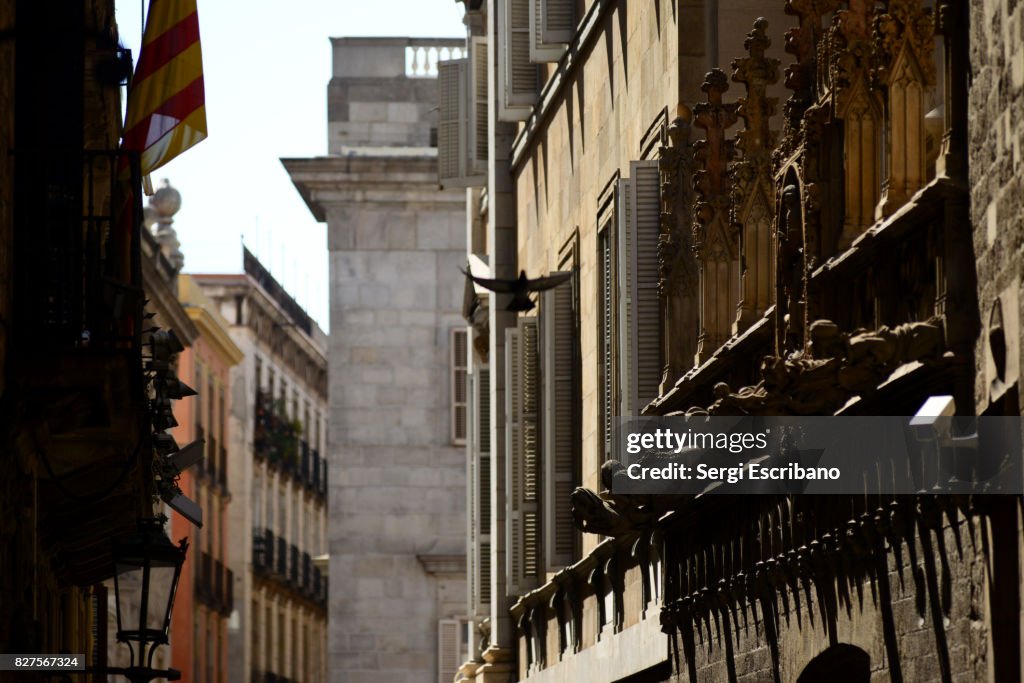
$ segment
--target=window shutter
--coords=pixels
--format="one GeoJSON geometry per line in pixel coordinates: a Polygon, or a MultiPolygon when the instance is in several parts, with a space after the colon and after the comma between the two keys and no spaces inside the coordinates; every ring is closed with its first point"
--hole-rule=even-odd
{"type": "Polygon", "coordinates": [[[528,116],[536,100],[537,90],[537,68],[530,60],[530,3],[535,0],[499,0],[500,7],[498,32],[499,40],[499,91],[500,95],[498,116],[499,120],[514,121],[523,120],[528,116]]]}
{"type": "Polygon", "coordinates": [[[474,174],[485,175],[488,156],[488,70],[487,39],[482,37],[473,37],[470,41],[470,57],[472,67],[469,74],[470,82],[468,92],[471,99],[469,112],[470,120],[469,130],[472,141],[469,151],[470,155],[470,167],[474,174]]]}
{"type": "Polygon", "coordinates": [[[506,330],[506,418],[509,508],[507,516],[508,562],[508,589],[510,594],[518,595],[536,586],[540,573],[539,451],[537,409],[538,400],[537,327],[535,318],[520,318],[516,331],[506,330]]]}
{"type": "Polygon", "coordinates": [[[467,329],[453,329],[450,337],[451,399],[451,440],[454,445],[462,445],[466,444],[467,422],[467,329]]]}
{"type": "Polygon", "coordinates": [[[661,307],[658,286],[659,277],[658,254],[661,209],[659,168],[656,160],[632,162],[631,167],[631,189],[633,194],[631,202],[635,228],[633,244],[633,273],[634,297],[633,316],[634,362],[636,367],[632,410],[637,413],[658,396],[662,370],[661,353],[661,307]]]}
{"type": "Polygon", "coordinates": [[[630,416],[633,412],[635,403],[634,399],[637,380],[635,360],[635,293],[636,289],[635,270],[635,217],[633,209],[633,183],[631,178],[619,179],[617,194],[617,268],[616,279],[618,287],[617,296],[618,322],[619,362],[618,368],[619,388],[618,416],[630,416]]]}
{"type": "Polygon", "coordinates": [[[541,63],[558,61],[564,53],[568,43],[572,38],[572,31],[574,27],[574,0],[562,0],[554,2],[550,0],[530,0],[529,26],[530,30],[530,58],[532,62],[541,63]],[[544,31],[547,25],[551,30],[544,31]],[[568,32],[564,29],[568,25],[568,32]]]}
{"type": "Polygon", "coordinates": [[[604,445],[603,459],[607,459],[611,451],[612,422],[615,410],[614,390],[615,386],[614,365],[614,349],[615,343],[614,328],[615,306],[614,278],[613,230],[610,224],[599,235],[601,267],[600,277],[601,281],[600,295],[601,337],[600,341],[601,355],[601,426],[604,445]]]}
{"type": "Polygon", "coordinates": [[[542,4],[543,10],[541,14],[541,38],[544,43],[551,44],[560,44],[567,45],[574,37],[576,30],[575,0],[543,0],[542,4]]]}
{"type": "Polygon", "coordinates": [[[491,446],[490,439],[491,417],[490,392],[490,372],[488,368],[480,368],[478,372],[478,379],[476,383],[478,416],[477,425],[478,455],[477,479],[478,483],[477,513],[478,533],[478,558],[476,564],[479,578],[477,582],[478,594],[476,601],[478,615],[490,614],[491,586],[491,530],[490,526],[491,514],[491,446]]]}
{"type": "Polygon", "coordinates": [[[486,175],[472,168],[470,163],[475,153],[471,146],[473,137],[470,133],[471,120],[474,109],[470,86],[469,58],[456,59],[445,59],[437,62],[437,90],[439,98],[437,109],[437,176],[441,187],[468,187],[485,184],[486,175]]]}
{"type": "Polygon", "coordinates": [[[478,368],[470,377],[471,401],[473,412],[469,458],[468,477],[470,492],[469,499],[469,546],[468,571],[470,603],[474,615],[479,617],[488,615],[490,606],[490,516],[491,512],[490,471],[490,422],[489,369],[478,368]]]}
{"type": "Polygon", "coordinates": [[[660,342],[660,300],[658,292],[658,246],[660,227],[660,179],[657,161],[635,161],[631,165],[631,178],[620,180],[619,189],[618,277],[620,366],[620,416],[636,415],[648,402],[657,397],[661,375],[660,342]]]}
{"type": "Polygon", "coordinates": [[[461,622],[457,619],[440,619],[438,623],[438,683],[453,683],[462,663],[461,640],[460,628],[461,622]]]}
{"type": "Polygon", "coordinates": [[[548,573],[556,571],[572,563],[575,558],[577,535],[571,512],[570,496],[575,485],[575,473],[579,455],[577,446],[578,436],[575,416],[578,380],[576,353],[577,337],[573,295],[574,289],[570,282],[542,293],[542,344],[543,420],[541,432],[543,436],[544,532],[544,556],[548,573]]]}
{"type": "Polygon", "coordinates": [[[479,574],[478,568],[479,534],[479,499],[480,493],[478,471],[479,463],[478,454],[477,387],[478,379],[475,373],[467,374],[467,381],[470,417],[467,430],[466,463],[467,536],[466,571],[468,603],[470,607],[470,616],[474,616],[479,592],[478,584],[479,574]]]}

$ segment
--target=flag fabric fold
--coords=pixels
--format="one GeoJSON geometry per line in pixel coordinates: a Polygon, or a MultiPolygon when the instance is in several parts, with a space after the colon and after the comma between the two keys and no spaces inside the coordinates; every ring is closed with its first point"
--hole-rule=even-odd
{"type": "Polygon", "coordinates": [[[202,60],[196,0],[150,0],[141,51],[129,92],[122,149],[140,153],[141,173],[148,174],[207,137],[202,60]]]}

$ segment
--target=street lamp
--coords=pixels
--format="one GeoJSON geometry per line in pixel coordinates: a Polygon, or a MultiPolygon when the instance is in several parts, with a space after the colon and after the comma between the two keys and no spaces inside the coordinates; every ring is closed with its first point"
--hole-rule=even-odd
{"type": "Polygon", "coordinates": [[[152,669],[152,661],[157,647],[168,643],[168,632],[175,592],[188,547],[187,539],[182,539],[176,547],[170,542],[158,520],[142,520],[136,533],[114,543],[116,613],[117,617],[117,641],[128,644],[131,654],[131,665],[123,669],[108,669],[107,673],[120,673],[134,683],[144,683],[159,677],[177,681],[181,673],[171,669],[162,671],[152,669]]]}

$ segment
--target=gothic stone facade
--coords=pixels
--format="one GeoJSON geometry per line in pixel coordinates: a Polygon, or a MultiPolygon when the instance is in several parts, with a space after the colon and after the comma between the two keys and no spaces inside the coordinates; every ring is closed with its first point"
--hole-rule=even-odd
{"type": "MultiPolygon", "coordinates": [[[[1019,414],[1019,232],[1022,60],[1020,7],[1011,2],[791,0],[756,4],[663,1],[650,3],[575,3],[577,23],[564,54],[543,65],[511,147],[516,257],[505,275],[576,269],[568,304],[541,296],[538,309],[487,327],[492,356],[499,338],[515,362],[489,361],[512,400],[490,400],[492,460],[509,459],[490,481],[492,551],[492,579],[490,646],[463,669],[463,676],[489,682],[503,651],[511,650],[515,680],[1014,681],[1021,679],[1021,514],[1019,497],[871,497],[819,499],[799,496],[647,500],[614,495],[606,489],[616,467],[605,439],[612,415],[913,415],[930,395],[952,395],[961,414],[1019,414]],[[572,519],[585,534],[581,553],[559,567],[545,538],[559,530],[559,451],[544,435],[560,427],[558,381],[575,373],[579,426],[570,436],[580,487],[570,495],[572,519]],[[558,355],[565,337],[576,354],[558,355]],[[507,614],[512,629],[494,629],[507,614]]],[[[488,97],[498,101],[487,123],[496,127],[510,90],[496,87],[516,52],[500,49],[502,34],[487,17],[487,39],[497,38],[488,97]]],[[[506,243],[488,234],[491,263],[507,263],[506,243]]],[[[496,0],[485,11],[507,13],[515,27],[516,0],[496,0]]],[[[549,0],[531,9],[550,20],[559,3],[549,0]]],[[[491,159],[500,158],[497,131],[489,137],[491,159]]],[[[508,300],[490,297],[491,311],[508,300]]]]}

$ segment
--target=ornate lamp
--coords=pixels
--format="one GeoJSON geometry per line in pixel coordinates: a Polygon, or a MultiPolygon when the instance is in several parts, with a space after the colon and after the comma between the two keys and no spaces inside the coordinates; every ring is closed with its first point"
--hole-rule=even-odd
{"type": "Polygon", "coordinates": [[[158,520],[142,520],[137,533],[114,543],[117,640],[129,645],[131,652],[131,667],[118,671],[135,683],[163,676],[174,681],[181,675],[174,670],[158,671],[152,669],[152,660],[158,646],[167,644],[171,614],[177,585],[188,547],[187,539],[182,539],[176,547],[170,542],[158,520]]]}

